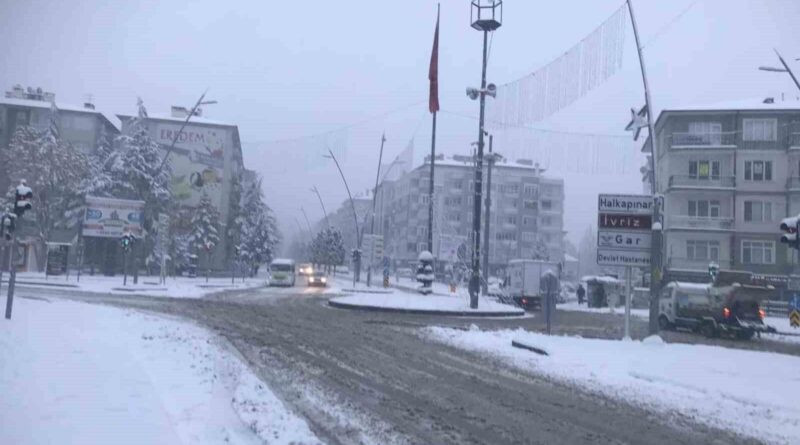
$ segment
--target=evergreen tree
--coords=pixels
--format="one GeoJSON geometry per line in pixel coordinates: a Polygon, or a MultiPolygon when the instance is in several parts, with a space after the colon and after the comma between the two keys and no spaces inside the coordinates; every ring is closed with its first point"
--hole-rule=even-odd
{"type": "Polygon", "coordinates": [[[549,248],[541,237],[538,237],[534,244],[533,248],[533,252],[532,259],[537,260],[541,260],[546,261],[550,259],[549,248]]]}
{"type": "Polygon", "coordinates": [[[205,191],[199,203],[193,214],[191,222],[192,228],[189,237],[189,241],[192,248],[196,251],[205,253],[207,272],[210,267],[211,261],[211,253],[219,243],[220,239],[219,232],[220,214],[205,191]]]}
{"type": "Polygon", "coordinates": [[[272,261],[281,238],[277,226],[277,222],[271,209],[264,203],[261,179],[256,177],[256,180],[244,185],[241,192],[240,214],[238,220],[235,220],[234,230],[239,230],[240,235],[239,242],[240,259],[253,270],[257,270],[258,265],[272,261]]]}

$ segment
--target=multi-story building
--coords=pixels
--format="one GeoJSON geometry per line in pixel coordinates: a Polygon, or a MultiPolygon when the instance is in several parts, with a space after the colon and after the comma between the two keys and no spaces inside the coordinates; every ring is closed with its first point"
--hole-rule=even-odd
{"type": "MultiPolygon", "coordinates": [[[[797,262],[792,251],[780,243],[778,226],[782,218],[800,212],[800,102],[789,102],[767,99],[707,106],[696,106],[664,110],[656,121],[657,159],[656,190],[665,197],[664,219],[665,267],[669,277],[707,276],[709,262],[716,262],[724,269],[738,269],[752,271],[766,281],[776,284],[786,283],[797,262]]],[[[645,173],[645,182],[650,181],[651,175],[645,173]]],[[[643,150],[649,151],[649,142],[643,150]]]]}
{"type": "MultiPolygon", "coordinates": [[[[234,182],[240,180],[244,170],[238,127],[234,124],[204,118],[201,113],[195,113],[181,132],[180,129],[186,119],[188,112],[184,107],[172,107],[171,115],[148,114],[146,122],[151,138],[161,146],[165,156],[174,139],[178,135],[175,145],[169,155],[169,161],[172,168],[172,196],[178,205],[178,211],[171,215],[173,227],[180,233],[190,231],[192,211],[198,204],[203,194],[208,194],[220,214],[221,229],[219,233],[226,233],[225,229],[230,213],[230,202],[234,182]]],[[[226,237],[222,236],[219,245],[214,250],[212,258],[212,268],[225,270],[228,266],[226,261],[232,250],[226,243],[226,237]]],[[[122,132],[126,132],[133,118],[129,115],[117,115],[122,122],[122,132]]]]}
{"type": "MultiPolygon", "coordinates": [[[[492,271],[505,267],[509,259],[530,258],[544,245],[550,258],[563,260],[563,223],[564,197],[563,180],[543,176],[543,170],[526,159],[515,162],[499,162],[495,164],[492,177],[492,198],[490,232],[489,265],[492,271]]],[[[470,263],[475,167],[473,157],[455,156],[436,160],[434,193],[433,253],[439,263],[470,263]]],[[[429,157],[425,163],[392,181],[385,181],[379,192],[378,216],[385,239],[384,243],[387,256],[397,265],[413,265],[421,251],[427,250],[427,235],[430,161],[429,157]]],[[[485,215],[482,214],[482,227],[485,227],[485,215]]],[[[484,167],[484,184],[486,184],[486,167],[484,167]]]]}

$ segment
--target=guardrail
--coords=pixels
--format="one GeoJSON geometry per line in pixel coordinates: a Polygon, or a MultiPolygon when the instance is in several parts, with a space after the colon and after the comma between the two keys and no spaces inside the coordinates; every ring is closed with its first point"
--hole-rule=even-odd
{"type": "Polygon", "coordinates": [[[770,300],[766,300],[762,303],[762,307],[766,312],[768,316],[783,317],[787,317],[789,312],[789,303],[786,301],[770,300]]]}
{"type": "Polygon", "coordinates": [[[688,132],[675,132],[671,134],[670,143],[671,147],[679,148],[682,147],[735,147],[736,143],[736,132],[706,132],[702,133],[688,132]]]}
{"type": "Polygon", "coordinates": [[[676,187],[719,188],[733,188],[735,177],[733,176],[711,176],[703,178],[703,177],[683,175],[672,175],[669,179],[669,187],[676,187]]]}

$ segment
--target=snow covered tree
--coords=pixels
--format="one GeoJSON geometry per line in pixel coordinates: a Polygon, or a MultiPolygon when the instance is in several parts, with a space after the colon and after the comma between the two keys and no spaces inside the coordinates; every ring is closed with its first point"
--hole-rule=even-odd
{"type": "Polygon", "coordinates": [[[537,260],[541,260],[546,261],[550,259],[549,249],[544,240],[540,237],[538,237],[535,242],[533,248],[533,252],[532,259],[537,260]]]}
{"type": "Polygon", "coordinates": [[[346,257],[346,253],[341,232],[337,229],[330,227],[319,231],[311,243],[310,249],[312,262],[319,265],[324,266],[329,269],[343,263],[346,257]]]}
{"type": "Polygon", "coordinates": [[[6,166],[10,182],[9,198],[13,201],[13,189],[23,178],[34,191],[33,209],[29,216],[25,216],[25,224],[30,224],[38,241],[36,248],[37,256],[42,257],[45,251],[45,242],[50,240],[55,229],[72,227],[76,221],[77,211],[82,204],[81,185],[89,173],[87,156],[71,145],[61,139],[58,124],[58,111],[53,104],[50,113],[50,121],[48,127],[41,131],[26,126],[20,127],[16,130],[7,149],[0,152],[0,163],[6,166]]]}
{"type": "Polygon", "coordinates": [[[240,230],[239,247],[240,260],[249,266],[254,274],[257,270],[259,265],[271,261],[275,254],[277,247],[280,242],[280,234],[277,227],[277,222],[271,210],[265,203],[263,198],[262,183],[259,177],[242,185],[239,221],[235,222],[240,230]]]}
{"type": "Polygon", "coordinates": [[[219,233],[220,215],[207,193],[204,192],[199,203],[192,216],[191,225],[192,227],[189,236],[189,241],[193,249],[198,252],[204,252],[206,257],[206,266],[207,270],[206,279],[208,279],[208,272],[211,262],[211,254],[219,243],[220,239],[219,233]]]}
{"type": "Polygon", "coordinates": [[[147,113],[140,98],[137,103],[139,111],[130,124],[126,133],[116,137],[117,149],[110,152],[104,164],[110,177],[110,184],[105,191],[112,196],[120,198],[140,200],[144,201],[143,223],[146,236],[150,233],[158,214],[169,209],[171,194],[170,188],[171,170],[169,162],[163,163],[163,155],[157,143],[150,137],[146,124],[147,113]]]}

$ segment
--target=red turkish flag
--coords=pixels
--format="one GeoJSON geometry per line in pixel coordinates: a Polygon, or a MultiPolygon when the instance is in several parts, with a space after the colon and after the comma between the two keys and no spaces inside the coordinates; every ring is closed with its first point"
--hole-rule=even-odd
{"type": "Polygon", "coordinates": [[[437,19],[431,56],[429,71],[430,90],[429,101],[429,112],[434,113],[439,111],[438,84],[438,58],[439,36],[439,8],[437,4],[437,19]]]}

